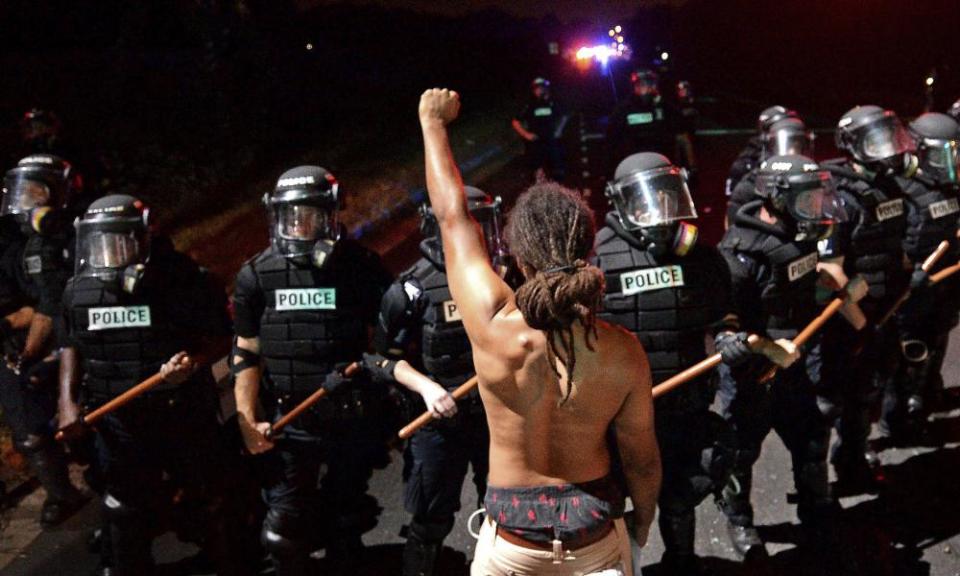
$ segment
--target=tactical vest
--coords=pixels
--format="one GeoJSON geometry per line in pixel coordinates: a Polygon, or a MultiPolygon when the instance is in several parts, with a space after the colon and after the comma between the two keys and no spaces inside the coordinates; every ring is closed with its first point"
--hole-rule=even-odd
{"type": "Polygon", "coordinates": [[[459,313],[450,293],[446,274],[423,257],[404,277],[416,280],[422,290],[426,306],[422,316],[421,327],[421,354],[423,366],[429,376],[448,389],[452,389],[466,381],[474,372],[472,349],[459,313]]]}
{"type": "Polygon", "coordinates": [[[362,271],[348,258],[334,257],[322,270],[310,265],[299,265],[268,249],[251,263],[264,297],[265,308],[261,316],[259,337],[261,354],[265,365],[264,382],[266,390],[279,394],[304,395],[316,391],[329,373],[359,359],[367,344],[366,326],[360,287],[364,281],[362,271]]]}
{"type": "Polygon", "coordinates": [[[817,315],[817,306],[815,298],[817,278],[816,265],[818,261],[817,244],[813,241],[796,242],[762,231],[746,227],[739,223],[729,229],[720,244],[720,249],[732,252],[734,257],[741,253],[759,265],[758,285],[760,296],[760,311],[755,318],[742,318],[745,330],[764,330],[771,339],[792,338],[817,315]]]}
{"type": "Polygon", "coordinates": [[[907,200],[910,205],[906,232],[903,242],[904,251],[913,263],[923,262],[936,248],[941,241],[946,240],[950,241],[952,249],[940,261],[934,270],[942,268],[955,262],[958,244],[956,234],[960,212],[956,190],[926,186],[915,180],[905,181],[903,189],[907,200]]]}
{"type": "MultiPolygon", "coordinates": [[[[597,317],[623,327],[636,335],[643,346],[648,358],[654,383],[661,382],[705,358],[706,354],[704,337],[710,326],[722,319],[722,302],[716,301],[723,292],[715,288],[717,268],[724,265],[716,252],[717,261],[710,263],[709,252],[696,246],[686,257],[656,258],[636,243],[622,237],[608,226],[597,235],[596,262],[605,275],[606,285],[603,310],[597,317]]],[[[682,406],[695,407],[698,403],[689,403],[693,396],[702,396],[702,391],[688,385],[665,397],[674,409],[682,406]]]]}
{"type": "MultiPolygon", "coordinates": [[[[74,277],[69,282],[67,308],[77,346],[83,362],[85,391],[94,399],[108,399],[118,395],[158,372],[162,364],[176,353],[188,347],[179,335],[173,332],[173,325],[161,290],[145,285],[135,296],[121,291],[116,283],[106,283],[94,278],[74,277]]],[[[171,389],[177,385],[164,383],[152,390],[156,391],[171,389]]]]}
{"type": "Polygon", "coordinates": [[[905,274],[902,263],[903,253],[902,240],[906,226],[906,204],[894,181],[885,181],[889,185],[878,186],[850,178],[840,179],[841,194],[844,200],[857,208],[856,220],[847,224],[853,227],[850,231],[850,244],[844,263],[847,271],[862,275],[869,285],[869,294],[871,298],[879,300],[891,295],[888,285],[897,293],[896,287],[905,285],[905,274]]]}

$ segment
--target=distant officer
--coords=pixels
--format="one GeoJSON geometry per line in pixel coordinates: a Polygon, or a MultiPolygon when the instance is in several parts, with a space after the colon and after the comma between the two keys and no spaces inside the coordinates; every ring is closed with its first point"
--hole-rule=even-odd
{"type": "MultiPolygon", "coordinates": [[[[607,278],[602,319],[622,326],[637,336],[647,354],[655,385],[706,358],[705,335],[712,336],[730,310],[730,278],[726,262],[716,249],[697,242],[697,229],[689,222],[697,217],[683,171],[657,153],[637,153],[626,158],[619,165],[606,193],[615,210],[606,215],[606,225],[597,236],[595,262],[607,278]]],[[[657,436],[660,447],[664,477],[659,500],[659,526],[666,550],[661,563],[667,574],[688,575],[702,572],[695,551],[695,508],[707,495],[719,491],[726,481],[735,455],[731,427],[709,409],[715,394],[715,385],[709,373],[655,401],[657,436]]],[[[736,363],[751,356],[743,338],[732,335],[717,342],[725,361],[736,363]]]]}
{"type": "MultiPolygon", "coordinates": [[[[731,270],[735,319],[727,329],[757,334],[775,341],[786,353],[797,354],[791,340],[817,315],[818,243],[829,225],[845,218],[828,172],[823,171],[813,160],[802,156],[774,156],[762,162],[757,179],[757,199],[742,206],[719,246],[731,270]]],[[[727,518],[730,537],[737,554],[749,558],[767,554],[755,525],[751,495],[753,465],[759,457],[763,440],[773,428],[791,453],[794,482],[799,498],[797,514],[815,544],[829,542],[836,507],[828,488],[827,459],[829,424],[819,411],[813,382],[804,361],[781,368],[770,383],[757,382],[771,365],[757,355],[739,366],[720,365],[720,398],[723,415],[736,431],[738,450],[731,479],[723,491],[721,508],[727,518]]],[[[863,283],[851,282],[848,286],[854,298],[863,296],[863,283]]]]}
{"type": "Polygon", "coordinates": [[[29,306],[32,312],[5,320],[5,360],[0,367],[0,402],[3,406],[4,419],[12,429],[15,448],[26,456],[47,494],[41,514],[41,524],[46,527],[59,524],[86,501],[70,482],[63,448],[53,440],[51,423],[56,412],[57,328],[60,319],[62,290],[73,268],[69,253],[69,228],[62,214],[74,190],[70,164],[49,154],[37,154],[22,159],[17,167],[7,172],[4,181],[3,198],[0,214],[9,225],[5,246],[3,275],[10,284],[11,313],[29,306]]]}
{"type": "Polygon", "coordinates": [[[760,114],[757,121],[757,133],[749,139],[746,145],[731,165],[726,184],[726,195],[730,196],[737,185],[744,176],[757,168],[763,159],[763,151],[765,147],[764,139],[773,124],[788,118],[800,118],[797,112],[779,105],[774,105],[763,110],[760,114]]]}
{"type": "Polygon", "coordinates": [[[103,418],[96,424],[105,484],[103,507],[112,553],[111,574],[148,574],[154,569],[150,545],[160,526],[172,526],[173,489],[181,492],[175,499],[195,515],[190,521],[202,527],[197,537],[223,574],[235,574],[227,533],[232,527],[222,514],[226,498],[225,453],[219,442],[216,393],[210,369],[201,369],[200,358],[212,359],[227,351],[230,328],[224,296],[203,270],[185,256],[175,251],[168,241],[150,237],[148,230],[148,210],[140,200],[127,195],[110,195],[93,202],[77,225],[77,271],[64,290],[63,304],[67,338],[61,367],[60,424],[67,431],[76,426],[80,417],[79,405],[100,406],[160,371],[165,382],[103,418]]]}
{"type": "Polygon", "coordinates": [[[526,147],[526,157],[530,168],[538,173],[538,179],[542,176],[555,181],[562,182],[565,176],[565,162],[562,141],[563,132],[569,118],[561,106],[553,99],[550,80],[539,77],[532,81],[530,98],[522,111],[512,119],[511,125],[517,134],[524,139],[526,147]]]}
{"type": "Polygon", "coordinates": [[[616,107],[610,116],[607,136],[608,148],[611,161],[615,161],[639,152],[649,151],[658,153],[669,158],[683,158],[687,164],[683,166],[689,170],[696,170],[696,164],[689,135],[685,131],[685,126],[681,113],[673,103],[664,99],[660,92],[658,75],[651,70],[641,69],[631,74],[632,93],[616,107]]]}
{"type": "Polygon", "coordinates": [[[310,573],[308,559],[321,537],[325,537],[328,561],[344,571],[359,562],[368,506],[365,495],[372,468],[386,457],[381,430],[383,394],[364,372],[351,378],[343,372],[367,350],[383,294],[391,280],[377,256],[352,240],[342,239],[337,214],[342,199],[336,178],[320,166],[302,166],[286,171],[265,199],[270,215],[272,245],[247,262],[238,273],[234,297],[236,342],[232,355],[239,424],[247,449],[255,455],[273,449],[266,457],[267,477],[263,495],[268,509],[260,537],[281,576],[310,573]],[[272,442],[264,435],[271,424],[322,386],[331,394],[285,429],[282,437],[272,442]]]}
{"type": "Polygon", "coordinates": [[[759,139],[760,147],[755,167],[746,173],[740,176],[739,180],[728,193],[727,214],[727,227],[732,223],[740,207],[755,199],[756,179],[760,161],[770,157],[782,155],[800,155],[812,157],[813,151],[813,136],[801,119],[794,117],[786,117],[771,123],[759,139]]]}
{"type": "MultiPolygon", "coordinates": [[[[377,332],[377,351],[390,358],[410,357],[414,365],[439,384],[427,384],[411,391],[420,394],[427,409],[443,418],[425,426],[412,437],[405,454],[405,507],[412,516],[404,552],[403,576],[429,576],[435,573],[435,562],[444,539],[454,527],[454,515],[460,508],[460,495],[468,464],[473,466],[473,479],[481,503],[485,493],[488,468],[489,431],[479,395],[474,391],[457,406],[449,394],[474,374],[472,350],[447,282],[439,228],[429,204],[421,208],[423,240],[420,245],[423,257],[400,276],[383,297],[377,332]]],[[[475,187],[466,186],[466,193],[471,214],[481,225],[491,259],[497,265],[501,265],[500,202],[475,187]]]]}

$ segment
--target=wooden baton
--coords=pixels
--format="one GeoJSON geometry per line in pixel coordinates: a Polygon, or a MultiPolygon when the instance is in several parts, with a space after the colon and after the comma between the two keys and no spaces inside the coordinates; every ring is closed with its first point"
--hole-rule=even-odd
{"type": "MultiPolygon", "coordinates": [[[[406,439],[413,435],[418,430],[434,419],[433,414],[428,410],[402,428],[397,434],[400,439],[406,439]]],[[[473,376],[453,391],[451,395],[456,402],[471,392],[478,384],[478,380],[477,376],[473,376]]]]}
{"type": "MultiPolygon", "coordinates": [[[[321,387],[286,414],[274,423],[267,430],[264,436],[269,440],[271,440],[293,421],[303,413],[327,395],[327,389],[321,387]]],[[[361,368],[360,363],[354,362],[345,368],[343,374],[346,378],[355,375],[361,368]]]]}
{"type": "MultiPolygon", "coordinates": [[[[716,353],[659,384],[653,387],[652,392],[653,397],[657,398],[684,384],[719,365],[722,359],[720,353],[716,353]]],[[[754,334],[750,334],[747,339],[747,343],[751,348],[757,345],[760,341],[760,337],[754,334]]]]}

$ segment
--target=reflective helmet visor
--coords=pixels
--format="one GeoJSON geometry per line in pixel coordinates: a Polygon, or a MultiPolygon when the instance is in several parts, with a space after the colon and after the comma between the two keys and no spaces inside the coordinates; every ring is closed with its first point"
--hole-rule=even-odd
{"type": "Polygon", "coordinates": [[[796,220],[826,224],[832,224],[847,221],[847,215],[829,172],[821,171],[789,177],[790,189],[787,209],[796,220]]]}
{"type": "Polygon", "coordinates": [[[679,221],[697,218],[693,202],[683,174],[677,167],[670,166],[631,174],[609,184],[609,194],[620,216],[622,223],[627,230],[656,226],[661,226],[679,221]]]}
{"type": "Polygon", "coordinates": [[[955,140],[924,139],[920,148],[920,161],[923,172],[939,183],[947,183],[954,184],[958,183],[958,172],[960,172],[960,143],[955,140]]]}
{"type": "Polygon", "coordinates": [[[279,237],[286,240],[305,241],[310,241],[329,236],[330,226],[330,217],[328,212],[322,208],[314,205],[292,204],[282,204],[276,207],[277,221],[277,230],[279,237]]]}
{"type": "Polygon", "coordinates": [[[913,151],[916,147],[913,140],[898,118],[892,115],[887,115],[876,122],[872,122],[854,130],[854,136],[856,140],[856,147],[863,156],[864,161],[881,161],[904,153],[913,151]]]}
{"type": "Polygon", "coordinates": [[[97,231],[80,238],[81,245],[79,247],[81,257],[87,266],[96,270],[120,269],[138,261],[140,257],[140,244],[134,231],[116,232],[97,231]]]}
{"type": "Polygon", "coordinates": [[[765,151],[766,157],[793,155],[812,156],[813,143],[810,132],[803,132],[795,130],[779,130],[769,135],[766,142],[765,151]]]}
{"type": "Polygon", "coordinates": [[[48,186],[42,182],[28,178],[23,174],[9,175],[5,178],[2,205],[0,211],[1,215],[26,213],[34,208],[48,205],[51,197],[51,192],[48,186]]]}

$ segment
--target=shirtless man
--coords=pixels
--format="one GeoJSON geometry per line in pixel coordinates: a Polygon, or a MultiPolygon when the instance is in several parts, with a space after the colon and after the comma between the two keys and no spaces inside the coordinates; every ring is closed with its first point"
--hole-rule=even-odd
{"type": "Polygon", "coordinates": [[[632,575],[629,539],[621,517],[623,498],[611,476],[611,456],[605,436],[612,425],[622,461],[627,489],[634,505],[636,543],[645,545],[662,476],[653,425],[650,370],[642,348],[635,338],[624,330],[594,319],[603,293],[603,274],[586,262],[594,241],[593,214],[577,195],[555,184],[536,185],[521,196],[509,217],[505,235],[527,281],[515,293],[492,269],[480,231],[467,208],[463,185],[449,145],[446,127],[459,113],[459,95],[449,90],[432,89],[422,94],[419,112],[424,137],[428,194],[441,231],[450,288],[470,340],[491,436],[489,486],[485,500],[487,517],[482,526],[472,569],[472,576],[593,574],[632,575]]]}

